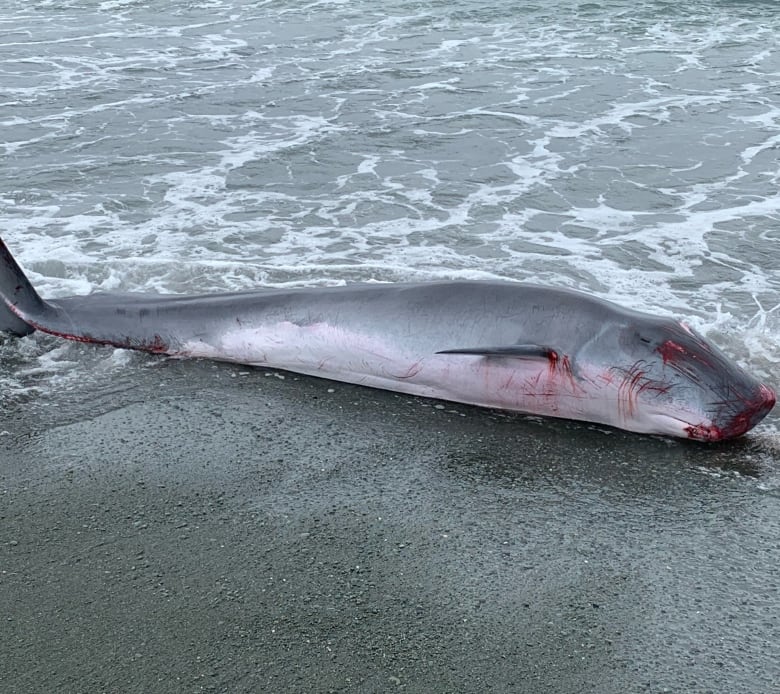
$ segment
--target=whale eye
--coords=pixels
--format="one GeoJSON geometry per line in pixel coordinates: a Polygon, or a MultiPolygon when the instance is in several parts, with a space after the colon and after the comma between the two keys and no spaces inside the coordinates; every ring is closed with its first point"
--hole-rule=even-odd
{"type": "Polygon", "coordinates": [[[649,346],[652,350],[652,346],[656,342],[643,334],[637,326],[628,326],[620,332],[620,343],[623,348],[629,351],[636,349],[644,350],[644,346],[649,346]]]}

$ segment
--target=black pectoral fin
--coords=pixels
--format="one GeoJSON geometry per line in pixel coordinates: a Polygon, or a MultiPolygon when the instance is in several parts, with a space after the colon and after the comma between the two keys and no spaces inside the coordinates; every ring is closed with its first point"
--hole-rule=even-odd
{"type": "Polygon", "coordinates": [[[486,347],[464,348],[438,351],[437,354],[450,354],[473,355],[488,357],[519,358],[535,358],[546,359],[558,357],[558,351],[548,346],[532,344],[518,344],[514,345],[495,347],[486,347]]]}

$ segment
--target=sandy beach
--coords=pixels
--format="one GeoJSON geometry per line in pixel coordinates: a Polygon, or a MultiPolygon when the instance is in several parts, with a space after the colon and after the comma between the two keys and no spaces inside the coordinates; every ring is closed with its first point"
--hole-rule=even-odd
{"type": "Polygon", "coordinates": [[[17,404],[4,412],[0,475],[0,690],[8,692],[699,692],[770,692],[780,679],[780,498],[761,484],[762,468],[750,439],[716,447],[644,437],[568,422],[528,419],[301,377],[198,362],[159,361],[149,358],[96,385],[17,404]]]}

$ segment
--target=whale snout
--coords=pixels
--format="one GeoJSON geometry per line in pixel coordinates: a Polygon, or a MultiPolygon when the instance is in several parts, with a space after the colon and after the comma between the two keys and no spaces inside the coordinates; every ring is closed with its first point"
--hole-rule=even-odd
{"type": "Polygon", "coordinates": [[[776,394],[771,388],[763,384],[759,384],[753,390],[750,396],[740,396],[738,408],[731,402],[729,407],[721,409],[711,423],[703,423],[689,426],[685,430],[689,438],[702,441],[721,441],[737,437],[742,435],[757,425],[774,407],[776,400],[776,394]]]}
{"type": "Polygon", "coordinates": [[[655,354],[661,357],[666,373],[677,379],[677,385],[682,386],[682,401],[689,397],[688,408],[684,406],[679,413],[679,421],[688,423],[682,427],[682,435],[698,441],[723,441],[741,436],[757,425],[774,407],[776,400],[775,392],[742,369],[717,348],[684,323],[674,321],[663,326],[655,354]]]}

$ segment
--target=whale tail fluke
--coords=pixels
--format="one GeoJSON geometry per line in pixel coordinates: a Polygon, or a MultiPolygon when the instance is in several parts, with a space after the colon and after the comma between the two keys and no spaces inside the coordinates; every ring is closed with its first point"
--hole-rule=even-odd
{"type": "Polygon", "coordinates": [[[50,302],[41,298],[2,240],[0,238],[0,332],[23,336],[36,331],[79,342],[99,344],[163,354],[174,354],[163,305],[170,304],[169,313],[175,313],[180,302],[163,296],[136,294],[95,294],[58,298],[50,302]]]}
{"type": "Polygon", "coordinates": [[[35,331],[35,319],[45,315],[49,306],[38,294],[11,254],[4,242],[0,238],[0,331],[18,336],[25,336],[35,331]]]}

